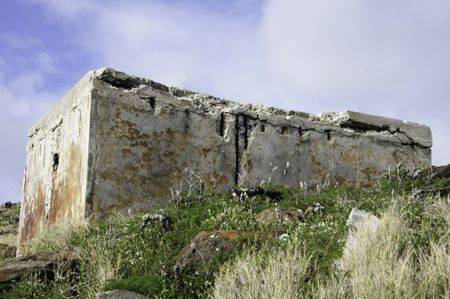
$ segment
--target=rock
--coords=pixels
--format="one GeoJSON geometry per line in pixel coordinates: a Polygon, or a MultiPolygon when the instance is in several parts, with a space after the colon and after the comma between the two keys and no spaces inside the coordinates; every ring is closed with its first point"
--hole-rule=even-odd
{"type": "MultiPolygon", "coordinates": [[[[17,232],[17,224],[8,224],[3,226],[0,229],[0,235],[4,235],[13,233],[17,232]]],[[[9,221],[7,222],[9,223],[9,221]]]]}
{"type": "Polygon", "coordinates": [[[265,190],[264,188],[260,187],[244,188],[240,187],[238,188],[234,188],[233,191],[232,196],[237,197],[242,200],[259,195],[264,196],[269,198],[273,201],[279,201],[283,198],[281,192],[275,191],[265,190]]]}
{"type": "Polygon", "coordinates": [[[170,218],[164,210],[160,210],[160,212],[156,214],[147,214],[143,216],[143,224],[141,228],[142,229],[144,229],[148,223],[153,222],[159,222],[162,226],[163,231],[168,231],[170,228],[172,224],[172,220],[170,218]]]}
{"type": "Polygon", "coordinates": [[[433,166],[433,177],[436,178],[450,178],[450,164],[442,166],[433,166]]]}
{"type": "Polygon", "coordinates": [[[298,221],[304,221],[304,215],[302,210],[294,208],[270,208],[265,210],[260,213],[255,217],[257,222],[267,225],[278,223],[286,224],[298,221]]]}
{"type": "Polygon", "coordinates": [[[132,291],[124,290],[111,290],[113,291],[109,291],[96,294],[96,298],[99,299],[146,299],[149,298],[143,295],[132,291]]]}
{"type": "Polygon", "coordinates": [[[361,226],[367,222],[370,222],[372,227],[375,228],[379,226],[381,222],[379,218],[368,212],[354,208],[353,208],[347,220],[347,226],[349,227],[350,231],[354,231],[358,230],[361,226]]]}
{"type": "Polygon", "coordinates": [[[9,245],[5,244],[0,244],[0,260],[12,258],[16,256],[16,252],[17,248],[14,246],[9,245]]]}
{"type": "Polygon", "coordinates": [[[73,269],[77,263],[76,258],[71,254],[56,255],[48,254],[40,254],[17,258],[0,265],[0,284],[14,280],[18,280],[26,274],[34,273],[38,273],[47,279],[52,279],[54,275],[54,271],[58,265],[64,263],[68,264],[73,269]]]}
{"type": "Polygon", "coordinates": [[[232,230],[218,230],[216,231],[203,231],[198,233],[188,245],[184,247],[177,259],[175,266],[175,270],[178,272],[194,269],[198,264],[209,262],[217,253],[233,253],[236,249],[236,241],[239,236],[239,232],[232,230]]]}
{"type": "Polygon", "coordinates": [[[314,205],[307,208],[305,212],[305,216],[307,216],[313,214],[318,214],[322,217],[325,209],[320,203],[315,203],[314,205]]]}

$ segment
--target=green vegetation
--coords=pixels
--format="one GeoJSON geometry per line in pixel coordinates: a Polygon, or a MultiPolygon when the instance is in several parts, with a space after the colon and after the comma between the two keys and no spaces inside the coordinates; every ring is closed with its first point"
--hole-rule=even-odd
{"type": "MultiPolygon", "coordinates": [[[[7,208],[3,205],[0,206],[0,244],[4,244],[10,246],[16,246],[17,240],[17,233],[19,220],[20,208],[20,204],[12,204],[8,203],[11,207],[7,208]]],[[[3,259],[0,257],[0,261],[3,259]]]]}
{"type": "Polygon", "coordinates": [[[29,276],[0,292],[2,298],[57,298],[68,297],[91,298],[98,290],[127,289],[158,298],[349,298],[445,298],[450,290],[447,273],[450,214],[448,197],[439,194],[447,185],[431,180],[425,173],[412,176],[400,170],[382,179],[377,186],[369,188],[346,186],[325,188],[315,193],[299,188],[288,188],[280,186],[265,186],[268,190],[281,192],[281,200],[275,201],[260,195],[244,199],[233,197],[231,192],[218,193],[213,190],[206,190],[200,194],[189,192],[178,197],[171,203],[155,207],[149,211],[141,211],[127,217],[116,214],[88,228],[56,227],[27,247],[28,254],[47,252],[73,252],[79,259],[79,268],[70,272],[62,266],[53,281],[46,282],[35,276],[29,276]],[[199,231],[234,230],[243,232],[238,253],[218,254],[209,262],[199,265],[195,271],[178,272],[175,268],[176,260],[181,251],[199,231]],[[293,207],[305,211],[319,203],[323,210],[305,214],[305,222],[299,223],[263,225],[254,219],[258,213],[270,207],[293,207]],[[345,223],[353,207],[367,211],[381,218],[381,228],[375,232],[363,228],[353,236],[353,247],[345,247],[348,229],[345,223]],[[162,209],[170,220],[170,225],[155,221],[143,226],[143,216],[147,213],[158,213],[162,209]]]}

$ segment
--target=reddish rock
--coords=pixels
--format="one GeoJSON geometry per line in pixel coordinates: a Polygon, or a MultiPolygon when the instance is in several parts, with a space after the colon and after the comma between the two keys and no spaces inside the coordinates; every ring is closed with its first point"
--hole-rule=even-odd
{"type": "Polygon", "coordinates": [[[203,231],[198,233],[188,245],[186,245],[178,257],[175,266],[176,271],[182,271],[195,268],[198,264],[210,262],[214,256],[219,253],[231,253],[236,251],[237,240],[240,235],[236,230],[218,230],[216,231],[203,231]]]}
{"type": "Polygon", "coordinates": [[[54,271],[59,264],[65,263],[72,267],[76,264],[76,258],[71,254],[60,255],[44,254],[35,255],[17,258],[13,260],[7,262],[0,265],[0,283],[8,282],[14,280],[18,280],[25,275],[31,273],[38,273],[43,276],[50,279],[54,276],[54,271]]]}

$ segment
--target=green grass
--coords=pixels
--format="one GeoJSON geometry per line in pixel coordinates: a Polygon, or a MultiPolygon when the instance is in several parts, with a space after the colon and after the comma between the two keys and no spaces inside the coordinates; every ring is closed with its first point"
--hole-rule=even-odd
{"type": "Polygon", "coordinates": [[[207,298],[214,293],[214,285],[221,268],[233,273],[233,269],[227,268],[236,260],[243,259],[260,254],[267,259],[259,264],[264,269],[271,265],[269,261],[277,262],[277,258],[282,257],[288,243],[298,247],[290,250],[308,258],[309,264],[307,272],[301,272],[301,286],[292,290],[300,294],[311,294],[321,282],[336,279],[335,265],[342,257],[347,232],[346,221],[352,208],[362,209],[379,216],[393,206],[401,214],[408,231],[408,241],[412,248],[412,264],[418,264],[421,256],[431,254],[439,242],[448,237],[448,214],[438,212],[448,203],[446,197],[424,193],[415,198],[409,198],[416,188],[427,188],[435,185],[424,175],[413,178],[400,170],[381,180],[379,184],[370,188],[360,188],[349,186],[325,188],[318,193],[311,193],[299,188],[288,188],[281,186],[265,186],[282,193],[282,201],[274,202],[259,196],[243,200],[233,198],[230,192],[218,193],[208,189],[201,195],[184,194],[175,202],[157,206],[148,211],[141,211],[127,218],[116,214],[88,228],[57,227],[34,242],[28,249],[28,253],[73,251],[80,259],[80,271],[70,276],[62,272],[57,281],[48,283],[29,276],[1,294],[5,298],[31,298],[73,296],[90,299],[98,290],[127,289],[148,295],[152,298],[207,298]],[[175,261],[184,246],[200,231],[219,229],[247,232],[242,240],[242,251],[237,255],[219,255],[214,259],[198,268],[196,272],[178,273],[174,270],[175,261]],[[305,210],[319,202],[324,208],[323,214],[308,214],[304,223],[264,226],[255,221],[256,214],[270,207],[293,207],[305,210]],[[149,212],[158,212],[162,208],[172,220],[171,228],[166,232],[159,223],[152,223],[142,229],[142,216],[149,212]],[[288,242],[269,237],[273,232],[288,234],[288,242]],[[266,237],[252,238],[253,233],[258,231],[267,232],[266,237]]]}

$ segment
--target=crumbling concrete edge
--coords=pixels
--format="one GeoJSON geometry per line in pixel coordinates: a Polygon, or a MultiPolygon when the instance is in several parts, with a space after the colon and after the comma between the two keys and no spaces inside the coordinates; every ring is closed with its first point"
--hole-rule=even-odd
{"type": "Polygon", "coordinates": [[[372,138],[376,141],[428,149],[432,148],[432,136],[430,127],[425,125],[352,111],[334,112],[321,113],[317,115],[309,113],[281,109],[259,104],[242,104],[201,93],[174,87],[169,87],[151,80],[134,76],[108,68],[95,71],[96,79],[103,81],[113,88],[121,89],[126,92],[132,92],[136,93],[149,87],[173,97],[181,102],[189,103],[191,108],[207,113],[230,114],[236,117],[242,115],[249,120],[259,120],[275,126],[279,126],[283,130],[292,129],[304,132],[313,131],[323,134],[340,134],[345,136],[362,135],[372,138]]]}

